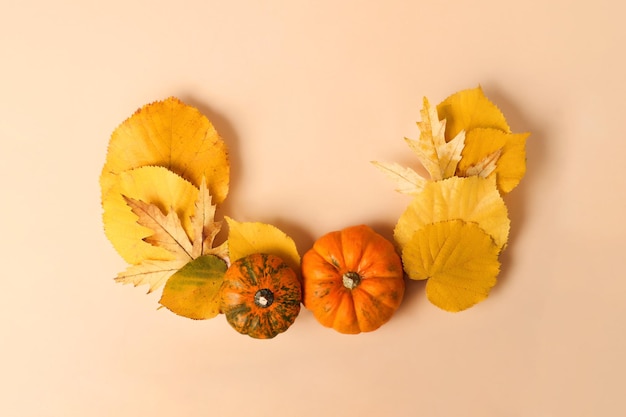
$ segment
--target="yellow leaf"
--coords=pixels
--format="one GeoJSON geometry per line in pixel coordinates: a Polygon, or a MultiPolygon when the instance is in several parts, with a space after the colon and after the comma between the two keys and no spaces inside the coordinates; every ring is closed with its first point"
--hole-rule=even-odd
{"type": "Polygon", "coordinates": [[[372,163],[385,174],[389,178],[396,183],[396,191],[404,194],[415,195],[419,194],[423,190],[426,180],[416,172],[410,168],[401,166],[400,164],[374,161],[372,163]]]}
{"type": "Polygon", "coordinates": [[[229,227],[228,241],[228,245],[231,263],[243,257],[257,253],[273,254],[283,259],[294,271],[299,271],[300,267],[300,256],[293,240],[279,229],[272,225],[256,222],[238,222],[229,217],[225,217],[229,227]]]}
{"type": "Polygon", "coordinates": [[[464,146],[464,134],[462,131],[458,132],[452,140],[446,141],[445,135],[447,120],[440,120],[436,109],[431,107],[427,99],[424,98],[421,113],[421,122],[417,122],[420,132],[419,140],[406,139],[409,146],[416,154],[422,164],[430,174],[432,180],[439,180],[454,176],[457,165],[461,157],[461,153],[464,146]]]}
{"type": "Polygon", "coordinates": [[[494,152],[501,151],[495,162],[495,169],[493,173],[496,177],[497,184],[501,193],[508,193],[518,185],[526,170],[526,157],[525,146],[528,133],[516,134],[504,132],[500,130],[488,128],[475,128],[466,134],[466,145],[463,151],[463,156],[457,171],[458,175],[464,176],[471,175],[473,167],[479,164],[483,160],[490,157],[494,152]]]}
{"type": "Polygon", "coordinates": [[[447,98],[437,106],[438,116],[447,121],[445,137],[449,141],[462,131],[468,132],[475,128],[489,128],[498,129],[505,132],[510,133],[510,129],[503,114],[498,107],[487,98],[484,94],[481,87],[465,90],[455,93],[447,98]]]}
{"type": "Polygon", "coordinates": [[[497,162],[500,157],[502,153],[502,149],[497,149],[497,150],[487,155],[482,159],[476,163],[467,167],[459,176],[479,176],[484,178],[488,178],[496,170],[497,162]]]}
{"type": "Polygon", "coordinates": [[[413,279],[428,279],[426,290],[428,299],[437,306],[447,311],[456,312],[466,309],[487,298],[490,290],[495,284],[500,265],[498,259],[499,249],[491,237],[476,224],[459,220],[450,220],[426,225],[414,233],[402,252],[402,257],[406,272],[413,279]]]}
{"type": "Polygon", "coordinates": [[[500,249],[504,247],[507,241],[510,223],[506,206],[496,187],[494,179],[487,179],[479,177],[453,177],[446,180],[428,183],[421,194],[414,198],[397,222],[394,232],[394,237],[401,249],[405,247],[416,232],[427,224],[456,219],[475,223],[494,239],[496,246],[500,249]]]}
{"type": "Polygon", "coordinates": [[[221,203],[228,193],[229,175],[229,164],[226,146],[209,120],[196,109],[173,97],[165,100],[149,104],[142,107],[116,129],[111,136],[106,161],[101,174],[100,181],[103,198],[117,181],[117,177],[122,173],[135,168],[154,165],[164,167],[185,178],[198,188],[204,176],[215,204],[221,203]]]}
{"type": "Polygon", "coordinates": [[[126,203],[124,196],[149,204],[153,204],[162,211],[172,211],[178,215],[184,228],[188,235],[192,235],[192,227],[190,219],[194,210],[194,202],[198,195],[198,189],[181,177],[164,168],[151,166],[138,168],[128,171],[122,172],[103,199],[103,221],[106,235],[120,255],[129,263],[137,264],[146,259],[169,260],[174,258],[170,252],[162,248],[150,244],[143,240],[153,234],[152,230],[137,223],[137,216],[126,203]]]}
{"type": "Polygon", "coordinates": [[[199,190],[198,198],[194,205],[195,210],[191,220],[194,233],[192,239],[192,257],[194,258],[212,252],[214,239],[221,229],[221,222],[214,222],[216,207],[212,203],[212,198],[204,178],[203,177],[199,190]]]}
{"type": "Polygon", "coordinates": [[[219,315],[219,292],[227,267],[224,260],[212,255],[203,255],[188,263],[169,278],[164,288],[160,303],[171,311],[181,316],[193,319],[208,319],[219,315]]]}
{"type": "Polygon", "coordinates": [[[149,286],[148,294],[159,288],[167,281],[167,279],[175,273],[187,263],[187,261],[178,259],[172,260],[144,260],[140,265],[131,265],[123,272],[119,273],[115,280],[120,283],[125,284],[133,284],[134,286],[145,285],[149,286]]]}
{"type": "Polygon", "coordinates": [[[147,203],[124,196],[125,200],[131,209],[132,212],[138,216],[137,223],[142,226],[149,228],[153,233],[145,238],[144,240],[154,246],[164,248],[174,255],[175,259],[189,260],[193,259],[192,254],[192,244],[184,229],[178,216],[174,210],[171,210],[165,215],[156,205],[147,203]]]}

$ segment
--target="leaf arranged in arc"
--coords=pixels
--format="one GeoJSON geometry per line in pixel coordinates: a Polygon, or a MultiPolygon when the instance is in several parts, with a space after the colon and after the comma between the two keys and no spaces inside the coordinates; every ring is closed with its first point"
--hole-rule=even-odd
{"type": "Polygon", "coordinates": [[[445,135],[447,142],[453,139],[459,132],[463,131],[468,132],[475,128],[491,128],[500,130],[508,133],[512,132],[501,110],[492,102],[486,96],[480,86],[475,88],[463,90],[455,93],[445,99],[437,106],[437,110],[439,117],[447,120],[447,126],[445,135]]]}
{"type": "Polygon", "coordinates": [[[174,313],[181,316],[193,319],[210,319],[220,314],[220,303],[219,292],[226,271],[228,267],[225,261],[213,255],[202,255],[188,263],[170,277],[164,287],[160,303],[174,313]]]}
{"type": "Polygon", "coordinates": [[[526,133],[517,134],[504,132],[498,129],[484,128],[476,128],[468,132],[466,139],[466,146],[463,152],[463,157],[458,167],[457,174],[467,176],[472,173],[472,168],[497,154],[497,157],[493,163],[494,167],[491,174],[495,175],[499,191],[504,194],[509,192],[517,186],[525,174],[526,170],[526,140],[530,134],[526,133]]]}
{"type": "Polygon", "coordinates": [[[453,177],[445,180],[428,183],[423,191],[418,197],[414,198],[399,219],[394,230],[394,237],[399,247],[403,249],[408,243],[416,231],[428,224],[437,222],[457,219],[478,224],[488,235],[492,236],[498,248],[503,248],[507,243],[510,224],[507,208],[497,189],[494,178],[468,177],[453,177]]]}
{"type": "Polygon", "coordinates": [[[283,259],[294,271],[299,271],[300,267],[300,256],[294,241],[282,231],[275,226],[258,222],[238,222],[231,218],[225,217],[227,223],[229,227],[228,242],[230,261],[233,262],[243,257],[257,253],[273,254],[283,259]]]}
{"type": "Polygon", "coordinates": [[[103,197],[117,181],[117,176],[126,171],[145,166],[161,166],[183,177],[199,188],[203,176],[206,180],[215,204],[219,204],[225,199],[228,192],[230,168],[227,147],[210,121],[197,109],[184,103],[177,98],[171,97],[164,100],[151,103],[142,107],[126,120],[111,134],[106,161],[101,173],[100,182],[103,197]]]}
{"type": "Polygon", "coordinates": [[[420,112],[421,116],[421,121],[417,123],[420,131],[419,140],[406,139],[409,146],[416,154],[419,160],[429,173],[432,180],[439,180],[447,178],[454,175],[458,163],[461,158],[461,153],[464,146],[464,131],[459,131],[455,137],[447,141],[445,135],[447,122],[445,118],[440,121],[436,108],[431,107],[427,98],[423,98],[423,107],[420,112]]]}
{"type": "Polygon", "coordinates": [[[193,259],[192,252],[192,244],[183,227],[181,221],[176,212],[172,209],[165,215],[156,205],[147,203],[124,196],[124,199],[131,208],[132,212],[138,216],[137,223],[150,229],[153,233],[143,240],[155,246],[165,249],[174,255],[176,259],[184,259],[189,260],[193,259]]]}
{"type": "Polygon", "coordinates": [[[427,180],[420,175],[415,171],[409,167],[405,167],[395,162],[384,162],[372,161],[372,164],[380,170],[390,179],[396,184],[396,191],[404,194],[413,195],[419,194],[423,189],[427,180]]]}
{"type": "Polygon", "coordinates": [[[117,182],[111,187],[103,200],[103,222],[106,235],[120,255],[130,264],[138,264],[147,259],[157,259],[166,260],[175,258],[167,249],[150,244],[144,240],[154,233],[149,227],[144,226],[139,223],[137,214],[133,213],[126,201],[125,197],[153,205],[163,211],[169,210],[177,214],[185,231],[188,235],[192,235],[192,227],[190,219],[194,212],[194,203],[198,196],[198,189],[180,176],[162,167],[146,166],[121,173],[117,178],[117,182]]]}
{"type": "Polygon", "coordinates": [[[419,280],[428,279],[426,290],[428,299],[437,306],[447,311],[456,312],[466,309],[487,298],[490,290],[495,284],[500,265],[498,259],[499,249],[491,237],[475,223],[456,219],[428,224],[416,231],[403,249],[402,257],[406,272],[410,278],[419,280]]]}
{"type": "Polygon", "coordinates": [[[169,278],[181,268],[187,264],[187,260],[174,259],[172,260],[145,260],[141,263],[137,265],[131,265],[124,271],[119,273],[114,281],[124,284],[131,284],[135,286],[145,285],[149,285],[148,294],[163,286],[169,278]]]}

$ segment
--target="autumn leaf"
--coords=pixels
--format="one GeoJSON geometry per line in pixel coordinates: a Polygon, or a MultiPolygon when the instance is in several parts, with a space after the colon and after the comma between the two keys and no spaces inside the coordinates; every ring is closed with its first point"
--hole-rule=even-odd
{"type": "Polygon", "coordinates": [[[183,178],[162,167],[149,166],[135,169],[121,173],[103,200],[103,219],[105,234],[119,254],[130,264],[138,264],[144,260],[149,259],[171,260],[174,256],[164,248],[149,243],[144,240],[153,233],[152,229],[139,223],[135,214],[127,203],[125,197],[155,205],[162,211],[170,210],[178,215],[184,229],[190,236],[192,232],[191,217],[194,212],[194,203],[198,196],[198,189],[183,178]]]}
{"type": "MultiPolygon", "coordinates": [[[[454,176],[464,147],[465,134],[462,130],[451,141],[446,141],[445,135],[446,127],[446,119],[439,120],[436,109],[431,107],[428,100],[424,98],[424,105],[421,111],[421,120],[418,124],[420,135],[418,140],[405,138],[408,145],[417,156],[419,161],[429,174],[431,180],[437,181],[454,176]]],[[[396,184],[396,191],[411,195],[418,195],[422,190],[428,180],[412,169],[396,163],[392,163],[373,161],[372,163],[396,184]]]]}
{"type": "Polygon", "coordinates": [[[464,90],[455,93],[448,97],[437,106],[437,112],[439,117],[447,121],[446,134],[446,140],[450,140],[462,131],[468,132],[475,128],[488,128],[497,129],[507,133],[511,132],[510,128],[501,110],[492,102],[486,97],[481,87],[464,90]]]}
{"type": "Polygon", "coordinates": [[[458,163],[461,158],[461,153],[464,146],[464,132],[460,131],[453,139],[447,142],[445,137],[446,127],[446,119],[440,120],[436,109],[431,107],[427,98],[423,98],[423,108],[420,113],[422,119],[418,124],[420,132],[419,140],[406,139],[409,146],[417,155],[419,160],[429,173],[432,180],[439,180],[451,177],[455,174],[456,168],[458,163]]]}
{"type": "Polygon", "coordinates": [[[489,174],[484,176],[495,176],[499,191],[504,194],[509,192],[517,186],[525,174],[526,170],[526,153],[525,146],[528,133],[517,134],[504,132],[500,130],[488,128],[475,128],[467,133],[466,144],[461,162],[459,164],[457,172],[459,176],[467,176],[474,175],[476,168],[486,161],[493,160],[490,164],[493,168],[489,174]],[[497,157],[493,161],[495,154],[497,157]]]}
{"type": "Polygon", "coordinates": [[[455,175],[462,176],[476,175],[479,171],[481,176],[496,175],[499,192],[504,194],[509,192],[518,185],[526,170],[526,161],[525,144],[529,133],[513,134],[501,110],[485,96],[481,87],[460,91],[450,96],[437,106],[438,116],[447,120],[446,139],[448,140],[461,131],[466,131],[465,145],[455,175]],[[495,168],[486,175],[486,171],[481,169],[481,165],[492,167],[495,163],[495,168]],[[490,160],[497,154],[495,161],[490,160]]]}
{"type": "Polygon", "coordinates": [[[239,259],[252,254],[259,253],[273,254],[281,258],[291,267],[297,272],[300,268],[300,256],[298,252],[294,241],[282,231],[272,225],[256,222],[238,222],[229,217],[225,217],[227,223],[229,227],[228,242],[230,261],[234,262],[239,259]]]}
{"type": "Polygon", "coordinates": [[[120,125],[111,136],[106,161],[101,173],[100,182],[103,198],[116,183],[120,174],[133,169],[146,166],[160,166],[180,175],[198,188],[204,176],[206,180],[215,205],[224,200],[228,192],[230,170],[227,150],[225,144],[210,121],[197,109],[172,97],[165,100],[152,103],[142,107],[120,125]]]}
{"type": "Polygon", "coordinates": [[[384,162],[372,161],[372,163],[396,184],[396,191],[404,194],[413,195],[419,194],[423,189],[427,180],[421,176],[411,168],[403,166],[394,162],[384,162]]]}
{"type": "Polygon", "coordinates": [[[201,189],[196,191],[197,198],[193,206],[195,210],[188,220],[192,229],[190,234],[185,230],[181,219],[175,210],[163,211],[156,205],[125,196],[123,197],[131,211],[136,217],[136,224],[151,231],[143,240],[152,246],[168,253],[168,259],[145,259],[137,265],[133,265],[123,272],[119,274],[116,280],[122,283],[131,283],[137,286],[145,284],[150,286],[150,292],[158,288],[182,267],[200,257],[207,255],[217,256],[226,264],[226,259],[223,246],[212,248],[213,241],[221,227],[221,223],[214,220],[215,208],[211,203],[211,197],[205,181],[201,181],[201,189]]]}
{"type": "Polygon", "coordinates": [[[455,219],[475,223],[491,236],[500,250],[507,244],[510,222],[506,206],[496,187],[495,179],[491,178],[471,177],[453,177],[446,180],[428,183],[421,194],[412,201],[398,220],[394,230],[394,238],[402,250],[417,231],[428,224],[455,219]]]}
{"type": "Polygon", "coordinates": [[[201,255],[181,268],[168,279],[159,302],[175,314],[193,319],[209,319],[219,314],[219,290],[228,266],[224,260],[214,255],[201,255]]]}
{"type": "Polygon", "coordinates": [[[186,260],[181,260],[177,259],[171,260],[150,260],[144,260],[140,265],[131,265],[124,271],[118,274],[114,281],[124,284],[131,284],[136,287],[142,285],[149,285],[148,294],[163,286],[171,276],[188,263],[186,260]]]}
{"type": "Polygon", "coordinates": [[[192,243],[186,233],[176,212],[171,210],[165,215],[156,205],[147,203],[124,196],[125,200],[131,209],[138,217],[138,224],[150,229],[153,233],[144,240],[154,246],[163,248],[173,254],[175,258],[189,261],[193,259],[192,254],[192,243]]]}
{"type": "Polygon", "coordinates": [[[428,279],[425,291],[430,302],[447,311],[456,312],[466,309],[487,298],[490,290],[495,284],[500,265],[498,259],[499,249],[494,240],[475,223],[455,219],[446,221],[431,223],[417,230],[402,251],[403,264],[409,278],[419,280],[428,279]]]}

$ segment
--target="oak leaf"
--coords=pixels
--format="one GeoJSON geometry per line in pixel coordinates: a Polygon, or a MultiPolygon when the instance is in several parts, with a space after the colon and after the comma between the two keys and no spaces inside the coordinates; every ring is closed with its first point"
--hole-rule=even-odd
{"type": "Polygon", "coordinates": [[[194,203],[198,197],[199,190],[185,179],[163,167],[147,166],[123,172],[117,177],[117,181],[109,190],[103,199],[103,219],[105,234],[119,254],[130,264],[137,264],[147,259],[155,259],[168,260],[173,259],[172,254],[163,248],[151,244],[144,240],[149,236],[154,233],[150,226],[146,226],[137,221],[137,214],[133,213],[124,196],[156,206],[162,211],[171,210],[178,215],[185,230],[190,236],[192,232],[191,217],[194,213],[194,203]]]}
{"type": "Polygon", "coordinates": [[[188,234],[184,227],[180,217],[174,209],[164,212],[154,204],[123,196],[132,213],[136,216],[138,225],[150,230],[151,234],[145,237],[144,241],[155,247],[162,249],[169,255],[169,259],[147,259],[119,274],[116,280],[122,283],[131,283],[135,285],[149,285],[149,292],[158,288],[181,268],[198,258],[206,255],[219,256],[226,265],[223,248],[212,248],[214,239],[221,227],[221,222],[214,222],[215,207],[211,203],[211,197],[205,181],[202,179],[200,189],[196,194],[195,211],[189,220],[193,230],[188,234]]]}

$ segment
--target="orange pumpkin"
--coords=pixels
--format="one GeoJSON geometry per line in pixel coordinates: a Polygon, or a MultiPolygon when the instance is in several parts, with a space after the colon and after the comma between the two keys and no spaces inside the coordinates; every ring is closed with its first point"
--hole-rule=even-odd
{"type": "Polygon", "coordinates": [[[302,265],[304,304],[322,325],[332,328],[341,333],[353,334],[372,331],[378,328],[390,319],[401,303],[405,290],[405,283],[401,260],[392,243],[367,226],[360,225],[329,233],[317,240],[309,251],[303,256],[302,265]]]}
{"type": "Polygon", "coordinates": [[[274,337],[289,328],[299,313],[301,301],[301,285],[294,270],[279,257],[271,254],[253,254],[235,261],[226,271],[220,291],[220,309],[224,313],[229,324],[237,331],[255,338],[265,339],[274,337]]]}

